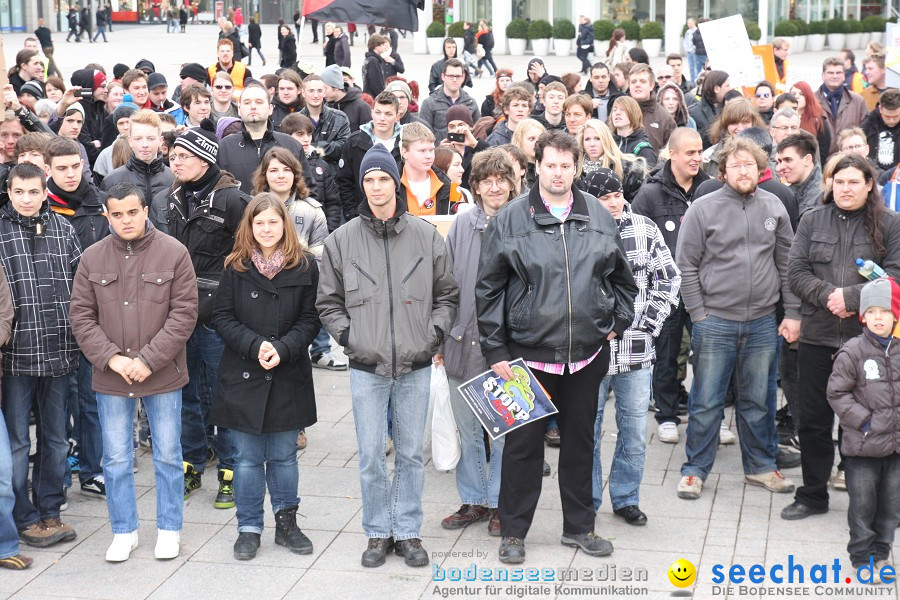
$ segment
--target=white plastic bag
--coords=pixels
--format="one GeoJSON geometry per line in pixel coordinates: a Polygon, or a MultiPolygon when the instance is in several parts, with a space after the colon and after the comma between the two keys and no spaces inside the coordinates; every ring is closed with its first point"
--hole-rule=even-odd
{"type": "Polygon", "coordinates": [[[456,422],[451,408],[449,385],[444,365],[433,365],[431,374],[430,395],[430,401],[434,408],[432,423],[432,457],[435,468],[440,471],[449,471],[456,467],[461,455],[461,444],[456,422]]]}

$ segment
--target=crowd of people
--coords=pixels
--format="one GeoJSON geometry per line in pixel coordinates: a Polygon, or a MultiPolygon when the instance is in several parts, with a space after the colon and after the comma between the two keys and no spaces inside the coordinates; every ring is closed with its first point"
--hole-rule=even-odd
{"type": "Polygon", "coordinates": [[[850,49],[823,61],[821,82],[791,80],[788,39],[774,40],[779,79],[735,90],[726,71],[709,69],[700,31],[689,22],[684,49],[657,68],[616,29],[603,59],[589,62],[594,30],[585,16],[579,26],[580,73],[551,74],[539,56],[521,73],[494,64],[489,23],[466,23],[463,53],[451,37],[428,73],[408,73],[397,50],[397,31],[370,32],[359,78],[350,67],[348,34],[337,24],[324,25],[324,69],[298,57],[291,25],[279,26],[279,67],[275,74],[251,74],[251,49],[267,64],[253,18],[246,49],[233,21],[222,20],[212,63],[184,63],[174,88],[148,59],[107,69],[93,62],[64,78],[52,59],[53,42],[44,24],[17,54],[3,96],[0,220],[0,332],[3,372],[0,429],[0,567],[28,568],[18,543],[40,548],[72,540],[78,533],[61,519],[75,477],[84,496],[106,500],[113,537],[105,559],[124,562],[139,543],[134,485],[135,447],[152,447],[157,499],[157,559],[178,556],[183,507],[210,467],[216,470],[215,508],[237,510],[236,559],[253,559],[261,545],[266,490],[275,516],[275,543],[301,555],[314,550],[296,522],[300,493],[297,456],[317,418],[312,369],[348,370],[360,469],[365,567],[380,567],[392,551],[416,568],[430,562],[421,540],[427,404],[433,363],[445,366],[462,448],[455,475],[461,508],[440,522],[448,530],[485,522],[504,563],[521,563],[548,467],[543,448],[558,445],[564,544],[596,557],[613,553],[613,544],[596,533],[596,514],[607,492],[615,516],[636,527],[648,523],[639,498],[652,413],[658,444],[684,443],[685,458],[673,497],[699,499],[720,445],[739,444],[745,483],[795,497],[781,512],[782,519],[801,519],[829,511],[829,487],[850,493],[850,562],[886,566],[898,521],[900,381],[893,330],[900,317],[900,288],[887,276],[900,275],[900,218],[885,204],[900,175],[900,90],[886,87],[884,47],[870,44],[860,72],[850,49]],[[508,380],[515,358],[523,358],[559,410],[491,442],[456,386],[489,369],[508,380]],[[609,394],[614,396],[617,435],[607,484],[602,481],[601,432],[609,394]],[[492,73],[496,85],[481,103],[468,92],[473,79],[492,73]],[[445,240],[428,218],[455,217],[445,240]],[[832,432],[837,414],[841,432],[836,473],[832,432]],[[780,471],[801,467],[799,488],[780,471]],[[29,457],[31,420],[36,424],[37,453],[29,457]],[[689,392],[684,385],[687,360],[694,370],[689,392]],[[722,418],[733,404],[736,432],[722,418]]]}

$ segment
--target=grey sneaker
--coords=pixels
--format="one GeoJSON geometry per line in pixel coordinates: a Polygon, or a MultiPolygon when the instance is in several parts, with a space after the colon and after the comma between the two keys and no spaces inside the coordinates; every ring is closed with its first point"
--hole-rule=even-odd
{"type": "Polygon", "coordinates": [[[694,476],[683,476],[680,481],[677,487],[677,494],[679,498],[686,499],[697,499],[700,497],[702,489],[703,481],[700,477],[694,476]]]}
{"type": "Polygon", "coordinates": [[[593,532],[579,534],[573,534],[563,533],[561,540],[562,545],[573,547],[578,547],[586,554],[593,556],[605,556],[610,555],[613,551],[613,545],[608,541],[598,536],[593,532]]]}
{"type": "Polygon", "coordinates": [[[770,491],[777,493],[789,493],[794,491],[795,487],[794,483],[790,480],[784,477],[777,469],[770,472],[753,475],[745,475],[744,478],[745,483],[760,486],[770,491]]]}

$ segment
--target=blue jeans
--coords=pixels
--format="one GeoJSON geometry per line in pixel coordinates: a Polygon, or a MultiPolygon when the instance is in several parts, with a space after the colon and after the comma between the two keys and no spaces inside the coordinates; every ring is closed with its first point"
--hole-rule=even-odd
{"type": "Polygon", "coordinates": [[[259,435],[230,430],[234,447],[234,478],[235,498],[239,532],[250,532],[259,534],[263,532],[264,503],[266,488],[269,492],[273,513],[299,505],[298,489],[299,479],[297,457],[297,444],[298,429],[281,432],[264,433],[259,435]]]}
{"type": "Polygon", "coordinates": [[[595,437],[592,486],[594,509],[598,509],[602,503],[603,488],[601,454],[601,435],[603,418],[609,389],[613,389],[615,395],[617,436],[609,480],[609,493],[613,509],[639,505],[639,490],[644,470],[646,442],[647,415],[652,392],[652,369],[639,369],[604,377],[600,385],[594,433],[595,437]]]}
{"type": "Polygon", "coordinates": [[[431,368],[422,368],[396,378],[384,377],[351,368],[350,372],[352,403],[359,452],[364,531],[369,538],[383,538],[394,537],[397,541],[420,537],[419,532],[423,516],[422,497],[424,482],[424,439],[431,372],[431,368]],[[389,480],[385,453],[387,440],[387,405],[390,400],[393,411],[393,439],[396,451],[393,481],[389,480]]]}
{"type": "Polygon", "coordinates": [[[68,444],[65,431],[66,405],[70,376],[66,375],[55,377],[17,376],[4,374],[2,378],[2,393],[4,414],[9,437],[12,457],[12,481],[15,498],[14,519],[19,530],[46,519],[58,518],[63,500],[63,487],[67,461],[68,444]],[[29,415],[33,407],[38,431],[37,452],[32,473],[32,493],[29,498],[27,481],[29,464],[28,457],[31,444],[29,430],[29,415]]]}
{"type": "Polygon", "coordinates": [[[687,459],[681,470],[683,476],[697,476],[705,480],[709,474],[715,460],[721,423],[724,415],[724,402],[732,372],[736,370],[738,395],[735,406],[744,473],[750,475],[776,470],[777,442],[774,411],[769,411],[768,392],[771,370],[776,368],[776,348],[778,341],[774,312],[770,314],[748,322],[731,321],[710,315],[693,325],[692,340],[694,378],[689,399],[689,416],[685,449],[687,459]]]}
{"type": "Polygon", "coordinates": [[[847,547],[853,567],[868,563],[871,556],[876,561],[888,558],[892,548],[896,529],[900,520],[900,455],[895,453],[884,457],[868,457],[846,456],[846,479],[849,496],[848,523],[850,531],[850,540],[847,547]]]}
{"type": "Polygon", "coordinates": [[[321,328],[318,334],[314,339],[310,348],[310,355],[313,356],[324,354],[331,350],[330,336],[324,328],[321,328]]]}
{"type": "MultiPolygon", "coordinates": [[[[217,385],[219,364],[225,347],[224,341],[212,327],[204,324],[198,324],[187,343],[187,363],[190,381],[183,390],[181,443],[184,461],[191,463],[198,472],[203,473],[205,469],[207,446],[206,423],[208,422],[210,406],[202,400],[202,369],[206,370],[214,399],[217,385]]],[[[233,449],[228,429],[218,428],[217,443],[217,450],[219,461],[218,469],[233,469],[233,449]]]]}
{"type": "MultiPolygon", "coordinates": [[[[109,517],[113,533],[117,534],[135,532],[139,527],[133,473],[133,422],[137,399],[97,393],[97,397],[103,437],[103,471],[105,479],[109,517]]],[[[162,530],[181,531],[182,524],[184,486],[181,445],[181,389],[176,391],[142,398],[149,422],[153,441],[152,447],[155,475],[157,510],[157,528],[162,530]]]]}
{"type": "Polygon", "coordinates": [[[695,82],[699,75],[703,70],[706,63],[708,59],[708,56],[704,54],[694,54],[695,65],[693,70],[691,79],[695,82]]]}
{"type": "Polygon", "coordinates": [[[11,557],[19,554],[19,535],[13,515],[15,503],[15,496],[12,484],[12,475],[13,471],[9,440],[5,421],[2,410],[0,408],[0,559],[11,557]]]}
{"type": "Polygon", "coordinates": [[[465,382],[448,378],[449,382],[451,405],[460,436],[461,446],[461,455],[456,468],[456,484],[462,503],[497,508],[499,496],[503,447],[505,443],[505,436],[491,442],[490,461],[488,466],[484,443],[484,429],[479,420],[458,391],[458,386],[465,382]]]}
{"type": "Polygon", "coordinates": [[[103,450],[103,443],[96,394],[92,389],[92,378],[93,366],[82,353],[79,366],[76,372],[78,397],[78,425],[75,430],[79,434],[76,438],[80,467],[79,480],[85,481],[102,473],[102,467],[101,462],[103,450]]]}

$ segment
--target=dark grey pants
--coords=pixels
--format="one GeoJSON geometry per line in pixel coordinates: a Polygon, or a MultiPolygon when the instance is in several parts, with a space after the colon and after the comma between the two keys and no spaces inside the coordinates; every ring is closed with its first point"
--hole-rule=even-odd
{"type": "Polygon", "coordinates": [[[900,522],[900,453],[881,458],[859,457],[845,457],[846,467],[846,479],[849,496],[848,523],[850,531],[850,541],[847,548],[853,567],[869,563],[869,557],[873,556],[876,561],[888,558],[894,540],[895,530],[900,522]]]}

